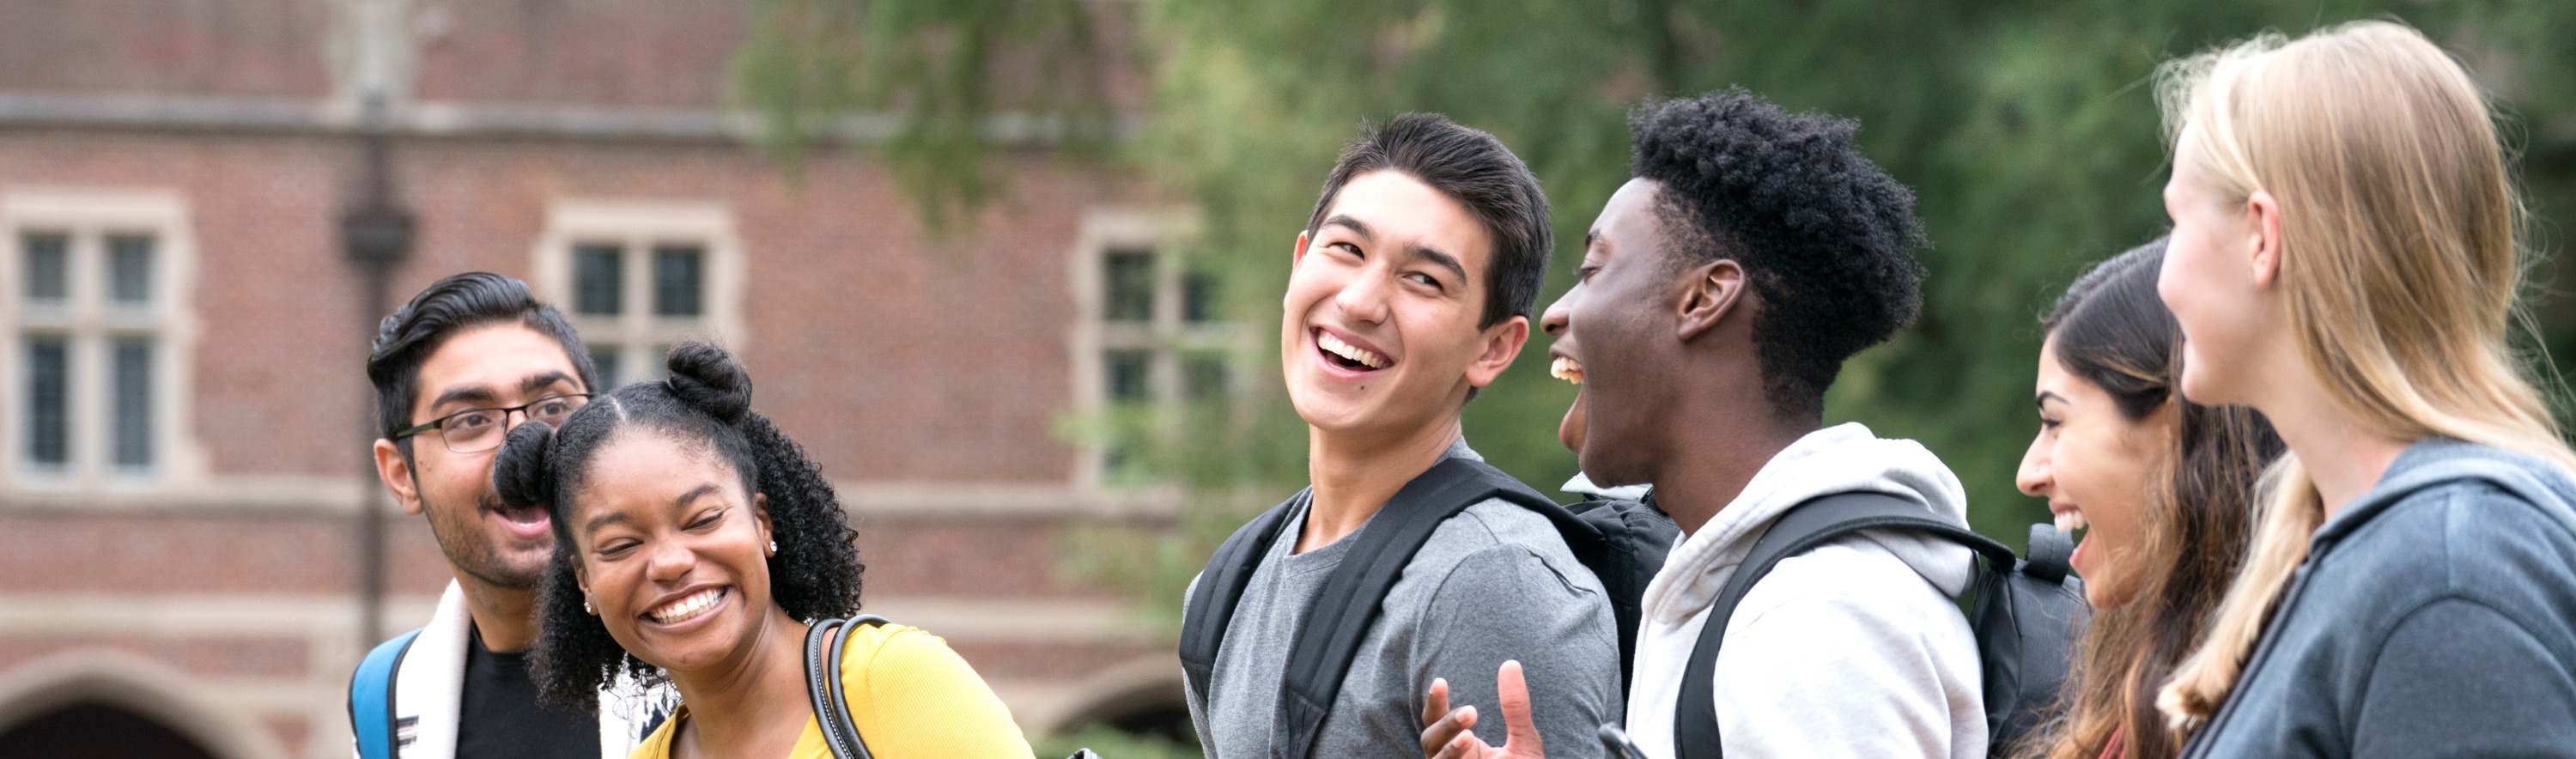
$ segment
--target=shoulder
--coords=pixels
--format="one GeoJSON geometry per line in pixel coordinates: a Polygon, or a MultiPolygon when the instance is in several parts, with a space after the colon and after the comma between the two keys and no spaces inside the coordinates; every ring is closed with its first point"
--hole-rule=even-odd
{"type": "Polygon", "coordinates": [[[1782,560],[1746,593],[1730,620],[1728,637],[1735,638],[1738,629],[1791,631],[1791,637],[1812,634],[1893,637],[1914,641],[1909,646],[1966,644],[1973,651],[1973,639],[1956,604],[1899,557],[1857,535],[1782,560]]]}
{"type": "Polygon", "coordinates": [[[2457,479],[2417,489],[2384,506],[2325,550],[2319,565],[2351,579],[2402,580],[2404,585],[2433,593],[2485,587],[2496,581],[2523,583],[2546,581],[2576,582],[2576,519],[2562,502],[2538,501],[2523,493],[2482,479],[2457,479]]]}
{"type": "Polygon", "coordinates": [[[1540,589],[1526,585],[1530,578],[1549,577],[1568,594],[1583,595],[1601,593],[1598,580],[1583,568],[1549,518],[1508,500],[1492,499],[1473,505],[1439,525],[1406,567],[1407,583],[1418,577],[1433,580],[1443,594],[1497,586],[1526,593],[1540,589]]]}
{"type": "Polygon", "coordinates": [[[967,677],[976,677],[971,669],[942,639],[923,630],[906,625],[888,623],[855,627],[843,652],[843,680],[846,688],[864,687],[874,680],[879,686],[889,679],[953,676],[961,673],[967,677]]]}

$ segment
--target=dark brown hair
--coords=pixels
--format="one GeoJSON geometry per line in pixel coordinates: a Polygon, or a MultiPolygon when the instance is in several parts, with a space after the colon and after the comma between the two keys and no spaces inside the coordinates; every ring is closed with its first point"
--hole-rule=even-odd
{"type": "Polygon", "coordinates": [[[2175,426],[2170,449],[2148,469],[2157,482],[2149,494],[2143,550],[2136,552],[2138,588],[2131,602],[2098,611],[2078,655],[2077,676],[2065,693],[2068,712],[2046,736],[2020,754],[2058,759],[2096,759],[2118,733],[2127,759],[2163,759],[2179,755],[2186,734],[2169,728],[2155,706],[2158,689],[2204,633],[2207,622],[2243,562],[2251,528],[2255,485],[2265,465],[2282,454],[2283,444],[2259,413],[2244,407],[2199,405],[2183,399],[2176,390],[2181,372],[2181,329],[2155,291],[2167,241],[2161,238],[2101,263],[2076,281],[2043,322],[2062,368],[2109,393],[2123,416],[2134,423],[2168,413],[2175,426]]]}

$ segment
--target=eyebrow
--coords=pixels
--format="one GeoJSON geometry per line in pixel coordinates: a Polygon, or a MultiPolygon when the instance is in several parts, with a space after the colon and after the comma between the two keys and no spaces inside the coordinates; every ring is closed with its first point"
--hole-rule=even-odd
{"type": "Polygon", "coordinates": [[[1416,245],[1408,248],[1406,252],[1409,257],[1426,260],[1450,270],[1462,281],[1468,278],[1461,263],[1453,256],[1432,248],[1416,245]]]}
{"type": "Polygon", "coordinates": [[[1364,239],[1374,240],[1374,232],[1368,225],[1354,218],[1340,214],[1335,214],[1325,220],[1321,226],[1341,226],[1349,229],[1364,239]]]}
{"type": "Polygon", "coordinates": [[[2061,403],[2069,403],[2067,399],[2051,391],[2041,391],[2035,399],[2035,405],[2039,407],[2044,408],[2047,402],[2051,400],[2055,400],[2061,403]]]}
{"type": "MultiPolygon", "coordinates": [[[[611,512],[594,516],[585,522],[583,529],[584,534],[592,533],[607,526],[632,522],[632,518],[624,512],[611,512]]],[[[692,489],[671,501],[674,508],[683,507],[704,496],[720,492],[720,486],[714,483],[707,483],[692,489]]]]}
{"type": "MultiPolygon", "coordinates": [[[[451,389],[439,395],[428,406],[433,410],[450,403],[467,402],[490,404],[498,402],[498,395],[490,388],[478,386],[451,389]]],[[[547,371],[524,378],[520,384],[522,393],[531,393],[559,383],[571,383],[576,381],[574,377],[562,371],[547,371]]]]}

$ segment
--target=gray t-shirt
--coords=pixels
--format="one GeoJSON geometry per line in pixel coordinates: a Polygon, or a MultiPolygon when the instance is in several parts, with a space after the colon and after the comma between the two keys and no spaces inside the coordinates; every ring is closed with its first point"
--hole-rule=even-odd
{"type": "MultiPolygon", "coordinates": [[[[1551,758],[1601,757],[1596,728],[1623,715],[1617,627],[1602,586],[1576,559],[1546,517],[1498,498],[1473,505],[1437,528],[1388,593],[1380,616],[1364,638],[1312,750],[1312,757],[1420,757],[1421,710],[1433,678],[1449,680],[1452,706],[1477,705],[1480,718],[1475,732],[1489,744],[1502,745],[1505,727],[1496,694],[1496,670],[1505,660],[1520,660],[1532,694],[1534,719],[1551,758]]],[[[1295,637],[1322,586],[1354,543],[1352,536],[1302,554],[1292,553],[1306,515],[1301,502],[1247,583],[1214,662],[1209,695],[1190,691],[1186,701],[1209,759],[1259,759],[1273,755],[1278,691],[1295,637]]]]}

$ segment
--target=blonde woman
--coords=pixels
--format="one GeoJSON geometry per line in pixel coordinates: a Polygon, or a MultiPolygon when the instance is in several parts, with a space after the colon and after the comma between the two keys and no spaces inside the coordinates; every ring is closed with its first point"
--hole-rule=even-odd
{"type": "Polygon", "coordinates": [[[2486,102],[2467,71],[2417,31],[2376,20],[2338,26],[2289,43],[2272,36],[2172,64],[2162,73],[2175,167],[2163,199],[2175,226],[2157,288],[2186,336],[2181,390],[2193,403],[2251,405],[2272,422],[2292,452],[2266,474],[2253,546],[2203,640],[2159,695],[2159,709],[2178,726],[2199,725],[2185,757],[2576,756],[2576,461],[2507,339],[2521,270],[2515,240],[2518,206],[2486,102]]]}

